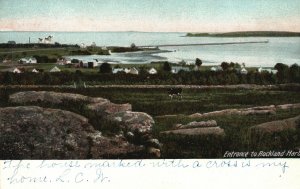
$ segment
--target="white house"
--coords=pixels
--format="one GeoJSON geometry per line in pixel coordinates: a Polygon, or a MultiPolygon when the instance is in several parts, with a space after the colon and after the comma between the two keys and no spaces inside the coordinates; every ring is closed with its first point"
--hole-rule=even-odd
{"type": "Polygon", "coordinates": [[[104,64],[104,62],[97,59],[94,59],[93,63],[94,61],[94,67],[99,67],[103,62],[104,64]]]}
{"type": "Polygon", "coordinates": [[[34,68],[32,71],[34,73],[39,73],[39,71],[38,70],[34,68]]]}
{"type": "Polygon", "coordinates": [[[210,71],[217,72],[218,71],[222,71],[223,70],[221,66],[214,66],[210,68],[210,71]]]}
{"type": "Polygon", "coordinates": [[[79,48],[85,49],[87,46],[83,43],[82,42],[79,46],[81,47],[79,48]]]}
{"type": "Polygon", "coordinates": [[[32,57],[24,57],[26,58],[21,58],[19,61],[20,64],[36,64],[37,62],[36,58],[32,57]]]}
{"type": "Polygon", "coordinates": [[[112,71],[113,74],[117,74],[119,72],[124,72],[126,71],[122,68],[114,68],[112,71]]]}
{"type": "Polygon", "coordinates": [[[154,68],[150,68],[152,69],[148,70],[148,73],[151,74],[157,74],[157,70],[154,68]]]}
{"type": "Polygon", "coordinates": [[[187,67],[177,66],[172,66],[171,74],[172,73],[177,74],[178,72],[183,71],[189,71],[191,70],[187,67]]]}
{"type": "Polygon", "coordinates": [[[134,67],[130,68],[130,71],[128,73],[128,74],[132,74],[137,75],[139,74],[139,71],[134,67]]]}
{"type": "Polygon", "coordinates": [[[16,73],[22,73],[22,71],[18,68],[13,68],[15,69],[11,72],[16,73]]]}
{"type": "Polygon", "coordinates": [[[241,74],[247,74],[248,72],[244,66],[240,71],[241,74]]]}
{"type": "Polygon", "coordinates": [[[130,68],[125,68],[124,71],[125,73],[129,73],[130,72],[130,68]]]}
{"type": "Polygon", "coordinates": [[[277,69],[265,68],[260,67],[259,69],[258,67],[258,71],[259,73],[266,72],[270,73],[275,74],[279,71],[275,70],[277,69]]]}
{"type": "Polygon", "coordinates": [[[54,67],[49,71],[52,72],[60,72],[61,70],[56,66],[54,67]]]}

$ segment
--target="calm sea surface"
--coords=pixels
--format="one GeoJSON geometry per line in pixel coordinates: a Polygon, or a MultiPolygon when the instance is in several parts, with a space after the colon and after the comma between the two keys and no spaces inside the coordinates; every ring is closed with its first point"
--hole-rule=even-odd
{"type": "Polygon", "coordinates": [[[130,32],[0,32],[0,43],[5,43],[11,40],[21,43],[28,43],[30,37],[31,42],[37,42],[39,38],[43,38],[52,35],[55,42],[71,44],[79,44],[83,43],[89,46],[93,41],[99,46],[130,46],[131,43],[135,43],[137,46],[150,45],[175,44],[208,43],[244,42],[251,41],[262,41],[269,40],[269,43],[222,45],[198,46],[174,47],[162,47],[159,49],[171,51],[172,52],[156,53],[143,52],[131,53],[120,53],[109,56],[101,56],[97,55],[87,56],[78,56],[74,57],[88,60],[97,58],[103,61],[107,61],[119,63],[148,63],[152,61],[163,60],[168,60],[174,62],[178,62],[183,60],[187,62],[194,62],[195,58],[200,58],[205,65],[210,65],[220,64],[222,61],[244,63],[248,66],[273,66],[279,62],[290,65],[296,63],[300,64],[300,37],[284,37],[280,38],[268,37],[227,38],[205,37],[183,37],[186,33],[164,33],[130,32]]]}

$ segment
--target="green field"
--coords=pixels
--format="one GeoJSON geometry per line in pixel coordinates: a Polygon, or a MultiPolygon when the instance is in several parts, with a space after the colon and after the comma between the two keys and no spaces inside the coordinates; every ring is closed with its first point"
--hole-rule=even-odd
{"type": "MultiPolygon", "coordinates": [[[[197,112],[201,113],[231,108],[239,108],[268,105],[275,105],[291,103],[300,103],[300,95],[299,91],[278,90],[259,90],[237,89],[183,89],[183,99],[175,99],[171,100],[167,94],[167,89],[131,89],[109,88],[66,89],[50,88],[41,88],[38,90],[48,90],[60,92],[67,92],[78,93],[90,96],[101,97],[108,99],[115,103],[128,103],[132,104],[133,110],[145,112],[154,117],[155,123],[153,130],[153,134],[164,144],[162,151],[163,158],[192,158],[199,157],[212,158],[221,157],[224,152],[228,150],[244,151],[253,150],[249,148],[249,144],[248,127],[261,123],[293,117],[300,114],[300,109],[286,110],[277,111],[275,115],[223,116],[204,118],[206,119],[191,119],[186,116],[197,112]],[[175,124],[180,123],[184,124],[193,121],[211,120],[212,119],[216,120],[219,126],[225,130],[226,136],[224,140],[221,144],[214,142],[214,139],[205,140],[197,138],[188,139],[177,137],[166,138],[161,136],[159,132],[171,129],[175,124]],[[159,116],[173,114],[179,115],[176,117],[159,117],[159,116]]],[[[17,88],[4,90],[3,87],[0,91],[1,99],[0,106],[11,106],[7,100],[7,96],[12,93],[25,90],[17,88]]],[[[282,146],[279,148],[292,148],[300,145],[300,139],[291,139],[289,145],[282,146]]],[[[74,111],[79,113],[82,109],[77,110],[75,106],[69,107],[65,106],[60,108],[74,111]]],[[[33,90],[27,87],[26,90],[33,90]]]]}

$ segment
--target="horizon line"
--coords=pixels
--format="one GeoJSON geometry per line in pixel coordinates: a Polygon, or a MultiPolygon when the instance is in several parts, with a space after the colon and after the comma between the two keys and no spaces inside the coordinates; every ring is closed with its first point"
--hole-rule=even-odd
{"type": "Polygon", "coordinates": [[[246,30],[240,31],[236,30],[232,31],[216,32],[206,31],[148,31],[128,30],[122,31],[124,30],[105,31],[107,30],[92,31],[88,30],[79,31],[71,30],[36,30],[0,30],[0,32],[71,32],[78,33],[87,32],[85,33],[92,32],[90,33],[95,32],[127,32],[146,33],[223,33],[242,32],[285,32],[300,33],[300,31],[296,31],[278,30],[246,30]]]}

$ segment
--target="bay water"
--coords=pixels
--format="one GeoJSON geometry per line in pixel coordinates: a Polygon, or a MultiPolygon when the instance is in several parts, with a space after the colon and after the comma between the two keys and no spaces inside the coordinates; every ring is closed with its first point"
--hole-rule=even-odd
{"type": "Polygon", "coordinates": [[[74,56],[70,57],[87,60],[98,59],[101,61],[107,61],[113,63],[149,63],[153,61],[162,61],[167,60],[171,62],[179,62],[183,60],[189,63],[193,63],[197,57],[203,61],[203,65],[217,65],[224,61],[229,62],[245,63],[247,67],[272,67],[277,63],[283,63],[289,65],[296,63],[300,64],[300,37],[235,37],[231,38],[227,37],[185,37],[186,33],[160,32],[27,32],[5,31],[0,31],[0,43],[5,43],[9,41],[15,41],[18,43],[28,43],[30,38],[30,43],[37,43],[39,38],[44,38],[50,35],[53,35],[53,42],[57,42],[63,44],[79,44],[91,45],[94,41],[97,46],[129,46],[133,43],[137,46],[152,46],[168,44],[226,43],[237,42],[264,41],[270,41],[267,43],[253,43],[241,44],[219,45],[185,46],[159,47],[163,51],[138,52],[130,53],[114,53],[109,56],[96,55],[84,56],[74,56]]]}

